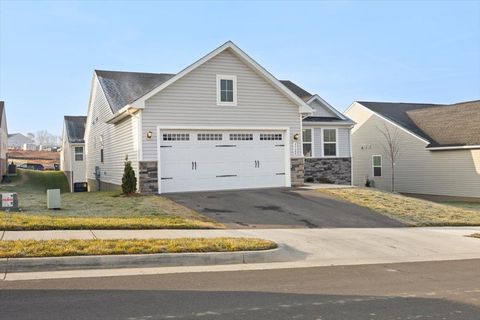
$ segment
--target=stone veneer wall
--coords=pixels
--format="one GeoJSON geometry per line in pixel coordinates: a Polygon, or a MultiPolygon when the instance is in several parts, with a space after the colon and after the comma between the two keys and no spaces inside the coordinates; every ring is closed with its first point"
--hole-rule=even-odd
{"type": "Polygon", "coordinates": [[[351,184],[351,158],[347,157],[348,158],[305,158],[305,180],[307,181],[313,179],[313,182],[318,183],[328,183],[328,182],[336,184],[351,184]]]}
{"type": "Polygon", "coordinates": [[[291,185],[294,186],[300,186],[304,185],[304,181],[305,165],[304,158],[291,158],[291,185]]]}
{"type": "Polygon", "coordinates": [[[158,168],[157,161],[139,161],[139,192],[142,194],[158,194],[158,168]]]}

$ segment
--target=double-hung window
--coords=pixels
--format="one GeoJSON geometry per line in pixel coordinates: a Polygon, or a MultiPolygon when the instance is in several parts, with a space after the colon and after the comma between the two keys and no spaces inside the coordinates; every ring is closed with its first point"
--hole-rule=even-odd
{"type": "Polygon", "coordinates": [[[337,156],[337,130],[335,129],[323,129],[323,156],[326,157],[333,157],[337,156]]]}
{"type": "Polygon", "coordinates": [[[313,147],[312,138],[312,129],[310,128],[306,129],[303,129],[302,133],[303,153],[304,157],[312,157],[313,155],[313,151],[312,145],[313,147]]]}
{"type": "Polygon", "coordinates": [[[237,106],[237,81],[236,76],[230,75],[217,75],[217,105],[222,106],[222,105],[231,106],[237,106]]]}
{"type": "Polygon", "coordinates": [[[75,150],[75,161],[83,161],[83,147],[75,147],[74,152],[75,150]]]}
{"type": "Polygon", "coordinates": [[[382,175],[382,156],[380,155],[373,155],[372,157],[373,175],[375,177],[381,177],[382,175]]]}

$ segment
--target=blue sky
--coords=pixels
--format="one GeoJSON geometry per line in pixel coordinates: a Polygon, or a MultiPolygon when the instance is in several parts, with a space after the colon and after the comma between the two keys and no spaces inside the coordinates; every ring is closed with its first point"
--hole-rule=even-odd
{"type": "Polygon", "coordinates": [[[9,132],[34,132],[44,129],[56,134],[61,134],[63,115],[82,115],[86,112],[93,69],[153,72],[177,72],[228,40],[233,41],[279,79],[290,79],[311,92],[318,94],[342,111],[355,100],[447,103],[480,99],[480,1],[337,2],[287,2],[223,2],[87,1],[82,2],[62,1],[0,1],[0,100],[6,101],[9,132]]]}

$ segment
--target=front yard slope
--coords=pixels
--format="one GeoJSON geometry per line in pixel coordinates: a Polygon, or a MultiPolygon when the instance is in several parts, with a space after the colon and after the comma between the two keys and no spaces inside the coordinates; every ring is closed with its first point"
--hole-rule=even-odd
{"type": "Polygon", "coordinates": [[[0,192],[18,192],[20,212],[0,212],[0,230],[38,230],[81,229],[197,229],[224,228],[222,225],[198,213],[167,198],[156,195],[142,195],[124,196],[118,191],[109,191],[70,193],[66,184],[66,178],[62,172],[47,171],[43,172],[26,170],[19,170],[19,174],[13,179],[12,183],[0,185],[0,192]],[[46,205],[46,189],[57,188],[62,189],[60,210],[47,210],[46,205]]]}
{"type": "Polygon", "coordinates": [[[224,252],[247,251],[256,251],[273,249],[277,247],[276,243],[268,240],[253,238],[179,238],[175,239],[144,239],[116,240],[28,240],[0,241],[0,258],[52,257],[69,256],[102,255],[141,254],[170,253],[205,252],[224,252]]]}
{"type": "Polygon", "coordinates": [[[369,188],[347,188],[343,189],[324,189],[320,191],[329,195],[367,208],[395,219],[412,226],[476,226],[480,225],[480,212],[475,210],[470,210],[458,207],[436,203],[424,200],[369,188]]]}

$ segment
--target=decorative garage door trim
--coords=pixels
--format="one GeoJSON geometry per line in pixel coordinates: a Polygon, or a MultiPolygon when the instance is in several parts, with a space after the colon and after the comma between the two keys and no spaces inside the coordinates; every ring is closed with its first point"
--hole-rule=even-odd
{"type": "MultiPolygon", "coordinates": [[[[252,131],[256,132],[261,131],[281,131],[283,134],[282,140],[277,142],[283,142],[283,144],[278,144],[278,146],[284,146],[284,156],[285,172],[279,173],[278,174],[284,175],[284,186],[291,187],[291,177],[290,168],[291,164],[290,137],[290,127],[248,127],[226,126],[217,127],[197,126],[157,126],[157,145],[158,177],[162,177],[161,166],[161,154],[163,133],[170,131],[180,130],[184,131],[235,131],[235,133],[248,133],[248,131],[252,131]]],[[[161,179],[159,179],[158,188],[158,193],[161,194],[162,190],[161,179]]],[[[229,133],[228,135],[223,135],[223,140],[231,141],[229,133]]],[[[249,142],[247,141],[237,141],[234,142],[249,142]]],[[[196,134],[194,138],[197,138],[196,134]]]]}

